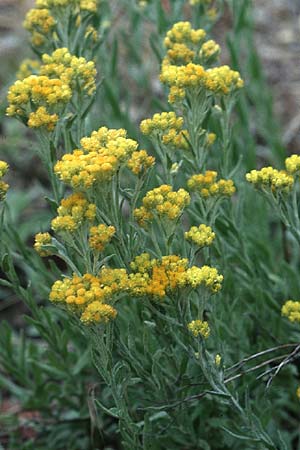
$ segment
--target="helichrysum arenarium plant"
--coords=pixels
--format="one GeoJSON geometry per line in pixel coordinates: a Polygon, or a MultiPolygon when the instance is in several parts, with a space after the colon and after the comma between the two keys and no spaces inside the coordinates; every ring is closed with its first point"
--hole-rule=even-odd
{"type": "MultiPolygon", "coordinates": [[[[56,385],[49,414],[53,423],[59,426],[67,419],[72,424],[64,430],[70,440],[73,418],[87,425],[79,428],[78,442],[71,442],[67,448],[103,448],[107,445],[129,449],[199,448],[286,449],[291,441],[273,427],[283,419],[279,413],[274,419],[259,410],[260,382],[253,378],[260,368],[259,378],[266,378],[268,387],[280,377],[281,370],[298,357],[299,347],[281,333],[268,341],[270,347],[261,348],[251,322],[251,296],[259,296],[268,306],[263,312],[279,319],[282,302],[275,307],[270,296],[278,294],[271,283],[277,278],[262,265],[250,245],[255,236],[241,218],[252,194],[246,182],[254,184],[277,210],[285,225],[299,243],[297,188],[299,156],[287,158],[285,171],[268,168],[250,172],[243,181],[233,157],[232,116],[236,100],[244,88],[244,82],[239,72],[219,63],[221,49],[204,28],[197,28],[187,21],[178,21],[171,25],[164,38],[164,54],[159,78],[166,91],[169,107],[141,120],[140,131],[148,140],[149,149],[145,150],[122,128],[114,129],[99,123],[97,129],[87,131],[88,118],[92,111],[100,77],[94,58],[106,31],[104,20],[110,12],[106,2],[38,0],[34,9],[27,14],[24,24],[31,34],[31,43],[40,59],[22,62],[16,82],[9,88],[7,114],[16,118],[35,131],[39,139],[39,155],[47,170],[52,192],[47,200],[54,215],[47,228],[35,235],[34,249],[23,251],[22,261],[39,273],[33,278],[36,284],[26,290],[14,267],[14,258],[7,251],[10,242],[9,205],[4,203],[1,225],[4,238],[2,248],[3,285],[15,290],[31,310],[30,322],[47,342],[50,356],[45,367],[40,367],[39,378],[44,379],[47,371],[55,377],[56,385]],[[58,400],[64,390],[70,394],[69,416],[58,400]],[[35,297],[48,305],[47,296],[53,306],[45,309],[35,303],[35,297]],[[242,224],[249,241],[245,243],[240,228],[242,224]],[[243,366],[262,357],[256,365],[243,366]],[[111,440],[100,439],[111,433],[111,440]],[[56,377],[66,377],[60,384],[56,377]]],[[[215,1],[191,1],[190,5],[211,23],[216,16],[215,1]]],[[[288,300],[282,307],[282,314],[292,322],[299,322],[299,301],[288,300]]],[[[152,17],[154,2],[127,2],[130,14],[141,9],[152,17]]],[[[8,168],[6,162],[0,162],[0,195],[3,202],[8,187],[2,179],[8,168]]],[[[6,372],[11,372],[14,364],[5,350],[0,355],[6,372]]],[[[45,356],[41,350],[28,348],[32,360],[45,356]]],[[[10,332],[3,328],[4,341],[11,343],[10,332]]],[[[257,323],[258,332],[273,336],[276,331],[262,331],[257,323]]],[[[176,2],[175,8],[180,12],[184,2],[176,2]]],[[[41,426],[39,439],[48,431],[41,426]]],[[[17,383],[26,385],[21,376],[17,383]]]]}

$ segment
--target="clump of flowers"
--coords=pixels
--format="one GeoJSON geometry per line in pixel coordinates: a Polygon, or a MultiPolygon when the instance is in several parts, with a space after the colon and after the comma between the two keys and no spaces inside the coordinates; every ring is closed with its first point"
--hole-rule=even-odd
{"type": "Polygon", "coordinates": [[[30,128],[37,128],[46,127],[47,131],[52,131],[55,127],[59,117],[56,113],[52,114],[49,114],[44,106],[40,106],[35,112],[31,112],[29,115],[28,121],[27,123],[30,128]]]}
{"type": "Polygon", "coordinates": [[[197,227],[195,226],[191,227],[189,231],[185,232],[184,237],[185,235],[185,239],[195,244],[199,247],[202,247],[211,245],[215,238],[215,234],[210,227],[203,224],[202,224],[197,227]]]}
{"type": "Polygon", "coordinates": [[[51,224],[52,228],[55,232],[62,232],[62,231],[71,233],[77,230],[81,226],[84,221],[93,222],[95,218],[96,214],[96,205],[88,202],[82,193],[75,193],[62,200],[60,205],[57,210],[58,216],[52,220],[51,224]]]}
{"type": "Polygon", "coordinates": [[[57,8],[64,8],[69,6],[76,9],[77,8],[82,11],[92,12],[96,12],[99,2],[99,0],[37,0],[36,2],[36,6],[38,7],[57,8]]]}
{"type": "Polygon", "coordinates": [[[89,245],[93,250],[98,251],[100,252],[104,250],[105,246],[110,242],[116,232],[115,227],[111,226],[107,226],[104,224],[99,224],[98,226],[94,226],[90,228],[89,233],[89,245]]]}
{"type": "Polygon", "coordinates": [[[187,184],[189,189],[198,193],[203,198],[222,196],[229,197],[235,193],[236,189],[232,180],[227,180],[223,179],[217,180],[217,172],[213,171],[207,171],[203,174],[198,174],[194,175],[188,180],[187,184]]]}
{"type": "Polygon", "coordinates": [[[285,303],[282,307],[281,314],[286,317],[292,322],[299,322],[300,324],[300,301],[287,300],[285,303]]]}
{"type": "Polygon", "coordinates": [[[42,63],[32,60],[25,60],[21,65],[18,74],[19,79],[10,87],[7,98],[9,105],[6,112],[10,116],[14,116],[32,128],[43,128],[48,131],[54,130],[60,116],[64,111],[69,101],[79,92],[84,95],[91,96],[94,92],[96,88],[96,74],[95,63],[84,58],[71,55],[67,48],[58,48],[51,55],[45,54],[42,57],[42,63]]]}
{"type": "Polygon", "coordinates": [[[9,90],[7,99],[9,104],[6,112],[9,116],[13,116],[33,127],[44,126],[51,131],[58,119],[58,115],[62,110],[73,94],[68,84],[57,78],[50,79],[48,76],[32,75],[22,80],[17,80],[9,90]]]}
{"type": "Polygon", "coordinates": [[[173,191],[172,186],[168,185],[162,185],[152,190],[148,191],[142,202],[143,204],[141,207],[134,210],[134,216],[140,226],[146,226],[146,224],[153,221],[156,217],[162,220],[165,219],[171,221],[177,220],[181,215],[184,209],[190,202],[190,197],[187,191],[180,189],[177,191],[173,191]]]}
{"type": "Polygon", "coordinates": [[[207,321],[203,321],[198,319],[199,320],[194,320],[189,323],[188,326],[189,331],[195,336],[193,337],[198,337],[200,336],[206,339],[209,337],[210,333],[210,329],[209,325],[207,321]]]}
{"type": "Polygon", "coordinates": [[[49,250],[44,248],[45,246],[50,245],[51,245],[52,241],[52,236],[47,232],[45,233],[39,233],[35,235],[34,249],[35,249],[38,254],[42,257],[46,257],[51,255],[53,253],[49,250]]]}
{"type": "Polygon", "coordinates": [[[126,165],[133,153],[137,149],[138,145],[136,141],[127,138],[126,131],[122,129],[118,130],[110,130],[105,127],[101,127],[98,131],[94,131],[90,137],[82,138],[80,142],[82,149],[76,149],[73,153],[64,155],[62,159],[58,161],[54,168],[55,172],[64,183],[68,184],[74,189],[89,189],[95,185],[106,181],[110,181],[120,168],[126,165]]]}
{"type": "Polygon", "coordinates": [[[170,87],[169,102],[172,104],[181,103],[186,97],[190,99],[197,97],[202,92],[209,94],[222,95],[226,96],[238,90],[243,87],[243,82],[238,71],[234,71],[227,66],[216,67],[206,70],[203,64],[208,64],[214,62],[217,58],[220,52],[220,47],[215,41],[211,40],[204,42],[206,34],[203,29],[193,30],[189,22],[179,22],[174,25],[165,38],[165,45],[167,48],[167,54],[163,61],[160,78],[161,82],[170,87]]]}
{"type": "Polygon", "coordinates": [[[215,293],[220,289],[223,278],[216,269],[208,266],[198,267],[194,266],[190,268],[188,266],[188,260],[175,255],[171,255],[165,256],[160,259],[152,259],[147,252],[135,258],[131,265],[134,272],[129,276],[129,289],[132,294],[138,296],[150,296],[154,298],[161,299],[179,289],[188,288],[196,289],[202,285],[208,289],[211,293],[215,293]]]}
{"type": "Polygon", "coordinates": [[[300,155],[294,154],[287,158],[286,157],[285,164],[286,170],[290,175],[298,174],[300,169],[300,155]]]}
{"type": "Polygon", "coordinates": [[[69,85],[72,90],[73,91],[79,87],[82,91],[87,93],[87,95],[92,95],[96,88],[95,78],[97,74],[94,61],[88,61],[83,57],[78,57],[70,54],[67,48],[61,48],[54,51],[51,55],[45,54],[42,57],[42,63],[39,74],[61,79],[65,84],[69,85]]]}
{"type": "Polygon", "coordinates": [[[293,187],[294,183],[294,179],[292,175],[283,170],[277,170],[270,166],[269,167],[265,167],[260,170],[253,170],[249,173],[246,174],[246,180],[256,187],[262,189],[268,189],[274,192],[278,191],[285,192],[289,192],[293,187]]]}
{"type": "Polygon", "coordinates": [[[108,286],[104,286],[100,279],[90,274],[86,274],[82,276],[83,277],[75,275],[71,278],[56,281],[52,287],[50,294],[50,301],[63,305],[80,317],[80,320],[86,324],[99,323],[106,323],[116,317],[117,312],[113,307],[106,303],[112,300],[113,290],[108,286]]]}
{"type": "Polygon", "coordinates": [[[173,112],[163,112],[154,114],[151,119],[146,119],[142,121],[140,127],[141,131],[144,135],[148,136],[154,140],[154,141],[159,140],[162,144],[170,146],[176,148],[188,148],[188,135],[187,130],[183,130],[183,118],[178,116],[173,112]]]}
{"type": "Polygon", "coordinates": [[[53,31],[55,27],[56,23],[54,18],[51,14],[48,8],[34,8],[28,11],[25,20],[23,24],[25,29],[31,33],[31,41],[33,45],[38,46],[42,45],[49,36],[53,31]]]}
{"type": "Polygon", "coordinates": [[[194,266],[186,270],[181,279],[179,285],[184,286],[190,286],[194,289],[201,285],[202,285],[208,289],[213,293],[218,292],[222,286],[223,276],[219,274],[216,268],[205,265],[201,267],[194,266]]]}
{"type": "Polygon", "coordinates": [[[4,177],[8,170],[8,165],[5,161],[1,161],[0,159],[0,201],[4,200],[7,191],[9,187],[10,186],[1,179],[4,177]]]}
{"type": "Polygon", "coordinates": [[[151,156],[144,150],[139,150],[141,151],[137,151],[133,152],[131,157],[128,161],[127,166],[132,172],[133,174],[138,175],[142,175],[150,168],[155,164],[155,157],[151,156]]]}
{"type": "Polygon", "coordinates": [[[214,60],[220,53],[220,46],[213,40],[207,40],[202,46],[200,50],[199,55],[200,59],[205,63],[207,63],[211,60],[214,60]]]}

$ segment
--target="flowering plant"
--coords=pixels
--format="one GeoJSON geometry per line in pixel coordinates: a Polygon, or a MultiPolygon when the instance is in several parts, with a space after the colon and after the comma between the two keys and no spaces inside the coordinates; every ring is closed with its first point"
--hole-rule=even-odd
{"type": "MultiPolygon", "coordinates": [[[[105,2],[87,1],[37,0],[35,7],[27,14],[24,25],[31,34],[31,43],[38,58],[21,64],[16,82],[9,88],[7,114],[34,131],[38,141],[38,155],[47,173],[50,186],[45,201],[51,214],[36,233],[32,249],[25,246],[11,223],[8,184],[1,179],[9,174],[7,162],[0,161],[1,247],[2,286],[22,298],[30,312],[28,321],[46,344],[46,349],[26,337],[17,357],[11,352],[13,337],[7,325],[1,328],[3,347],[0,357],[5,373],[0,380],[29,409],[38,413],[31,445],[36,441],[41,448],[125,448],[129,450],[176,448],[233,448],[286,449],[291,441],[274,427],[284,421],[279,412],[274,418],[269,405],[263,415],[259,409],[262,386],[254,377],[265,380],[268,388],[280,378],[282,369],[289,364],[289,380],[296,381],[291,365],[299,356],[299,344],[287,340],[287,330],[275,332],[264,323],[269,316],[281,328],[280,310],[292,323],[299,322],[300,302],[289,300],[283,305],[283,298],[297,291],[286,292],[275,269],[272,251],[258,245],[257,228],[249,226],[249,208],[263,200],[248,185],[252,183],[278,212],[292,242],[300,243],[298,197],[299,155],[286,158],[286,171],[270,167],[250,171],[244,180],[242,161],[236,159],[236,142],[233,131],[235,105],[247,88],[239,72],[219,63],[221,48],[209,35],[210,26],[222,11],[217,1],[189,1],[206,28],[193,26],[189,21],[175,21],[165,32],[159,79],[168,99],[163,110],[141,120],[133,139],[125,128],[113,128],[100,122],[93,128],[93,111],[97,111],[97,98],[103,61],[97,62],[99,45],[107,38],[107,17],[115,11],[105,2]],[[13,378],[12,385],[6,379],[10,372],[13,378]],[[21,245],[13,253],[16,241],[21,245]]],[[[159,2],[125,2],[129,14],[139,14],[139,20],[153,19],[154,8],[159,2]]],[[[12,429],[10,437],[11,448],[19,448],[20,442],[12,429]]],[[[104,78],[103,89],[115,106],[108,81],[104,78]]],[[[174,2],[174,14],[182,10],[184,1],[174,2]]],[[[269,215],[265,210],[260,228],[269,223],[269,215]]],[[[281,400],[273,390],[269,398],[279,405],[281,400]]],[[[284,260],[280,266],[285,274],[292,270],[284,260]]],[[[122,112],[116,107],[120,121],[122,112]]]]}

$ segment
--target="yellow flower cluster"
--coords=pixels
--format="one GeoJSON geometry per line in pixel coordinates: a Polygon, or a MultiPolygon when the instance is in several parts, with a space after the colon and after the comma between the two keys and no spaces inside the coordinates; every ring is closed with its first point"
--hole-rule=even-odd
{"type": "Polygon", "coordinates": [[[218,274],[217,269],[208,266],[204,266],[200,268],[195,266],[188,268],[188,260],[175,255],[170,255],[162,257],[162,259],[152,259],[147,252],[135,258],[131,265],[131,267],[134,272],[129,275],[128,287],[133,296],[150,296],[160,299],[174,291],[180,289],[187,287],[195,289],[202,285],[208,289],[215,294],[221,287],[223,276],[218,274]]]}
{"type": "Polygon", "coordinates": [[[67,48],[61,48],[54,51],[51,55],[45,54],[42,57],[43,64],[40,69],[40,74],[50,77],[59,78],[64,83],[70,86],[71,90],[79,86],[89,95],[93,94],[96,88],[95,77],[96,79],[96,73],[95,63],[92,61],[88,61],[83,57],[74,56],[70,54],[67,48]]]}
{"type": "Polygon", "coordinates": [[[116,309],[111,306],[107,304],[102,303],[99,301],[94,301],[88,305],[83,312],[80,318],[81,322],[82,322],[86,325],[94,324],[99,323],[107,323],[112,320],[116,318],[117,313],[116,309]]]}
{"type": "Polygon", "coordinates": [[[178,131],[182,130],[183,124],[183,118],[178,116],[173,112],[165,112],[161,113],[155,113],[151,119],[146,119],[142,121],[140,126],[141,132],[145,135],[151,136],[153,134],[169,131],[171,129],[178,131]]]}
{"type": "Polygon", "coordinates": [[[102,323],[106,323],[116,318],[117,311],[113,307],[106,303],[106,301],[110,301],[114,292],[112,288],[103,284],[101,279],[90,274],[86,274],[81,277],[77,276],[73,276],[73,278],[66,278],[62,281],[60,280],[56,281],[52,287],[50,294],[50,301],[65,305],[66,307],[80,316],[80,320],[85,324],[102,323]]]}
{"type": "Polygon", "coordinates": [[[207,61],[208,61],[213,58],[214,59],[219,55],[221,50],[219,45],[213,40],[209,40],[204,43],[203,44],[200,50],[199,55],[202,60],[207,61]]]}
{"type": "Polygon", "coordinates": [[[9,105],[6,112],[10,116],[16,116],[23,121],[27,118],[27,123],[29,127],[38,128],[43,127],[48,131],[52,131],[59,119],[59,115],[71,98],[73,93],[79,88],[88,95],[92,95],[96,89],[96,85],[95,81],[96,75],[95,63],[82,57],[72,56],[66,48],[55,50],[51,55],[43,54],[43,64],[32,60],[25,60],[21,65],[18,74],[19,79],[10,87],[7,98],[9,105]],[[38,75],[33,75],[32,72],[38,72],[38,75]]]}
{"type": "Polygon", "coordinates": [[[139,151],[133,152],[131,158],[128,160],[127,167],[136,175],[144,174],[147,170],[155,164],[155,158],[152,156],[148,155],[148,154],[145,150],[141,150],[139,151]]]}
{"type": "Polygon", "coordinates": [[[59,117],[56,113],[54,114],[48,114],[47,110],[44,106],[40,106],[36,111],[29,114],[28,125],[31,128],[39,128],[45,126],[48,131],[52,131],[54,129],[59,117]]]}
{"type": "Polygon", "coordinates": [[[0,201],[4,200],[7,191],[9,187],[9,185],[8,184],[1,180],[7,172],[8,170],[8,165],[5,161],[1,161],[0,159],[0,201]]]}
{"type": "Polygon", "coordinates": [[[89,239],[89,246],[94,250],[101,252],[105,247],[111,240],[114,235],[116,230],[113,226],[107,226],[104,224],[99,224],[101,225],[91,227],[89,231],[90,234],[89,239]]]}
{"type": "Polygon", "coordinates": [[[26,16],[23,24],[25,29],[31,32],[35,31],[42,34],[48,34],[53,29],[55,25],[55,21],[46,7],[42,9],[33,9],[29,10],[26,16]]]}
{"type": "Polygon", "coordinates": [[[205,30],[201,29],[196,30],[192,29],[190,22],[179,22],[174,24],[172,28],[167,32],[166,37],[164,41],[166,48],[173,48],[174,44],[193,44],[198,45],[205,39],[206,35],[205,30]]]}
{"type": "Polygon", "coordinates": [[[185,66],[177,66],[165,64],[162,67],[160,78],[161,82],[171,86],[169,99],[170,103],[174,103],[174,101],[184,98],[187,92],[191,92],[191,96],[197,94],[202,89],[204,89],[215,94],[222,94],[226,95],[243,87],[243,82],[238,71],[234,71],[227,66],[223,66],[205,70],[203,66],[194,63],[190,63],[185,66]]]}
{"type": "Polygon", "coordinates": [[[246,174],[246,180],[255,186],[255,187],[267,189],[271,189],[272,192],[279,191],[287,192],[292,189],[294,184],[294,180],[293,176],[288,174],[287,171],[274,169],[273,167],[269,166],[270,167],[265,167],[260,170],[253,170],[249,173],[246,174]]]}
{"type": "Polygon", "coordinates": [[[232,70],[229,66],[225,66],[217,67],[207,70],[207,76],[205,84],[206,88],[211,91],[215,93],[227,95],[231,92],[240,89],[244,86],[244,83],[240,76],[239,72],[232,70]]]}
{"type": "Polygon", "coordinates": [[[43,248],[44,246],[49,245],[51,244],[52,240],[52,238],[50,234],[46,232],[47,233],[39,233],[35,235],[35,239],[34,248],[38,254],[42,257],[46,257],[51,255],[53,253],[49,250],[47,250],[43,248]]]}
{"type": "Polygon", "coordinates": [[[1,161],[0,159],[0,178],[1,178],[7,173],[9,165],[8,167],[8,165],[5,161],[1,161]]]}
{"type": "Polygon", "coordinates": [[[300,155],[295,154],[285,159],[285,166],[288,173],[291,174],[299,173],[300,167],[300,155]]]}
{"type": "Polygon", "coordinates": [[[72,233],[78,229],[84,221],[93,222],[95,218],[96,214],[96,205],[88,202],[82,193],[75,193],[62,200],[60,205],[57,210],[58,216],[52,220],[51,224],[52,228],[55,232],[59,232],[63,231],[72,233]]]}
{"type": "Polygon", "coordinates": [[[189,179],[187,183],[190,190],[196,191],[204,198],[219,196],[231,196],[235,193],[236,189],[232,180],[221,179],[217,181],[217,172],[213,171],[207,171],[203,174],[194,175],[189,179]]]}
{"type": "Polygon", "coordinates": [[[179,22],[168,32],[164,42],[167,49],[167,55],[163,60],[160,78],[161,82],[170,86],[169,103],[181,103],[188,93],[192,97],[199,94],[201,90],[218,95],[227,95],[243,87],[243,82],[238,72],[232,70],[227,66],[216,67],[211,69],[206,70],[199,62],[204,63],[212,62],[220,54],[220,47],[215,41],[211,40],[203,42],[206,35],[205,31],[201,29],[197,30],[192,29],[190,22],[179,22]]]}
{"type": "Polygon", "coordinates": [[[197,319],[199,320],[194,320],[188,324],[188,328],[191,333],[196,337],[198,337],[200,336],[206,339],[207,338],[209,337],[210,333],[210,328],[208,322],[204,321],[197,319]]]}
{"type": "Polygon", "coordinates": [[[296,391],[296,395],[299,400],[300,400],[300,386],[299,386],[296,391]]]}
{"type": "Polygon", "coordinates": [[[215,234],[210,227],[203,224],[202,224],[198,226],[200,227],[192,226],[188,232],[185,232],[185,239],[195,244],[200,247],[208,246],[212,244],[212,243],[215,238],[215,234]]]}
{"type": "Polygon", "coordinates": [[[72,7],[79,7],[80,11],[96,12],[98,7],[99,1],[100,0],[37,0],[36,2],[36,6],[42,8],[55,8],[71,6],[72,7]]]}
{"type": "Polygon", "coordinates": [[[196,266],[190,267],[192,268],[187,269],[180,282],[181,286],[191,286],[193,289],[203,284],[207,288],[213,293],[217,292],[221,289],[221,285],[223,280],[223,276],[218,273],[217,269],[206,265],[200,268],[196,266]]]}
{"type": "Polygon", "coordinates": [[[17,73],[17,79],[22,80],[27,77],[31,75],[37,75],[39,72],[40,66],[40,62],[36,60],[30,59],[25,59],[21,63],[17,73]]]}
{"type": "Polygon", "coordinates": [[[58,119],[57,112],[71,99],[72,92],[69,86],[61,80],[57,78],[50,79],[46,76],[31,75],[22,80],[17,80],[9,89],[7,98],[9,105],[6,111],[8,116],[16,116],[20,118],[28,118],[28,125],[33,127],[44,126],[49,130],[53,129],[58,119]],[[36,107],[36,111],[31,111],[32,107],[36,107]]]}
{"type": "Polygon", "coordinates": [[[176,148],[181,148],[185,149],[188,148],[188,142],[187,144],[188,134],[187,130],[183,130],[183,118],[178,116],[173,112],[155,113],[152,118],[143,120],[140,125],[141,132],[145,135],[149,136],[155,139],[160,139],[163,144],[176,148]]]}
{"type": "Polygon", "coordinates": [[[184,208],[190,203],[190,195],[183,189],[179,189],[178,191],[174,191],[170,185],[162,185],[152,190],[148,191],[142,202],[143,206],[134,210],[134,216],[140,226],[144,227],[147,223],[152,221],[157,217],[160,219],[166,219],[172,221],[178,219],[182,213],[184,208]]]}
{"type": "Polygon", "coordinates": [[[286,317],[292,322],[299,322],[300,324],[300,301],[298,301],[288,300],[283,306],[281,311],[282,315],[286,317]]]}
{"type": "Polygon", "coordinates": [[[126,137],[127,135],[126,131],[122,129],[116,130],[110,130],[105,127],[101,127],[98,131],[94,131],[90,137],[82,138],[80,142],[83,150],[77,149],[72,153],[64,155],[62,159],[56,163],[54,170],[61,180],[70,185],[75,189],[89,189],[96,183],[100,183],[104,181],[110,181],[122,165],[125,165],[138,146],[137,142],[126,137]]]}

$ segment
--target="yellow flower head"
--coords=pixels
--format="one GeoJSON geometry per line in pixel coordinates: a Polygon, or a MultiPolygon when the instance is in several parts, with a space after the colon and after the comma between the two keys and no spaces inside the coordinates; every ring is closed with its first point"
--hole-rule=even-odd
{"type": "Polygon", "coordinates": [[[27,14],[25,20],[23,24],[25,29],[31,32],[36,31],[42,34],[47,34],[54,28],[55,24],[55,19],[51,15],[48,9],[31,9],[27,14]]]}
{"type": "Polygon", "coordinates": [[[145,150],[141,150],[139,151],[133,152],[131,157],[128,161],[127,166],[132,172],[133,174],[138,175],[143,174],[151,167],[155,164],[155,158],[149,155],[148,154],[145,150]]]}
{"type": "Polygon", "coordinates": [[[244,85],[244,83],[240,76],[239,72],[235,71],[226,66],[215,67],[206,71],[206,75],[205,86],[208,90],[216,94],[224,95],[228,95],[230,93],[242,88],[244,85]]]}
{"type": "Polygon", "coordinates": [[[114,235],[116,230],[113,226],[107,226],[103,224],[99,224],[101,225],[91,227],[90,230],[89,245],[93,250],[100,251],[100,252],[104,250],[105,246],[109,243],[114,235]]]}
{"type": "Polygon", "coordinates": [[[294,154],[287,158],[286,157],[285,163],[286,169],[288,173],[292,175],[298,173],[299,173],[300,167],[300,155],[294,154]]]}
{"type": "Polygon", "coordinates": [[[220,46],[213,40],[209,40],[202,44],[199,54],[200,58],[206,62],[211,61],[216,59],[220,53],[220,46]]]}
{"type": "Polygon", "coordinates": [[[96,205],[88,202],[82,193],[75,193],[66,198],[62,200],[60,205],[57,211],[58,212],[58,216],[52,220],[51,224],[52,228],[55,232],[68,232],[72,233],[78,229],[84,221],[93,222],[95,218],[96,214],[96,205]]]}
{"type": "Polygon", "coordinates": [[[106,267],[102,267],[102,268],[98,277],[100,282],[102,286],[108,287],[112,293],[116,293],[123,292],[128,290],[128,277],[127,273],[125,269],[113,269],[106,267]]]}
{"type": "Polygon", "coordinates": [[[7,172],[9,167],[7,163],[4,161],[0,160],[0,178],[2,178],[7,172]]]}
{"type": "Polygon", "coordinates": [[[174,24],[172,28],[168,31],[164,43],[167,48],[173,48],[174,44],[198,44],[203,41],[206,35],[205,30],[201,29],[196,30],[192,29],[190,22],[179,22],[174,24]]]}
{"type": "Polygon", "coordinates": [[[183,189],[179,189],[176,193],[170,185],[161,185],[161,186],[150,191],[149,190],[143,199],[143,203],[142,207],[135,209],[134,214],[135,218],[140,225],[141,226],[146,226],[147,222],[150,222],[157,218],[161,220],[171,220],[169,221],[177,220],[181,215],[184,209],[190,202],[190,195],[183,189]]]}
{"type": "Polygon", "coordinates": [[[111,298],[112,291],[109,287],[105,286],[101,283],[100,279],[90,274],[86,274],[81,277],[76,275],[71,278],[66,278],[56,281],[53,285],[50,294],[50,301],[62,304],[70,308],[76,312],[82,312],[87,305],[96,301],[103,303],[111,298]]]}
{"type": "Polygon", "coordinates": [[[255,187],[263,189],[268,189],[274,192],[279,191],[288,192],[292,189],[294,184],[294,180],[293,176],[287,173],[286,171],[274,169],[273,167],[269,166],[270,167],[265,167],[260,170],[253,170],[249,173],[246,174],[246,180],[255,186],[255,187]]]}
{"type": "Polygon", "coordinates": [[[173,112],[164,112],[160,114],[156,114],[150,119],[146,119],[141,122],[140,128],[142,133],[149,136],[154,140],[159,139],[164,145],[176,148],[180,148],[184,149],[188,148],[188,134],[187,130],[183,130],[183,118],[178,116],[173,112]]]}
{"type": "Polygon", "coordinates": [[[207,338],[209,337],[210,333],[210,328],[208,322],[204,321],[197,319],[199,320],[194,320],[188,324],[188,328],[191,333],[196,337],[198,337],[200,336],[206,339],[207,338]]]}
{"type": "Polygon", "coordinates": [[[189,286],[195,289],[202,285],[213,293],[217,293],[222,287],[223,276],[219,274],[216,268],[205,265],[201,267],[194,266],[190,268],[185,272],[180,281],[180,286],[189,286]]]}
{"type": "Polygon", "coordinates": [[[96,88],[96,73],[95,63],[92,61],[88,61],[83,57],[74,56],[70,54],[67,48],[58,48],[51,55],[45,54],[42,56],[43,64],[40,69],[40,74],[50,77],[58,78],[71,87],[72,90],[80,88],[89,95],[93,94],[96,88]]]}
{"type": "Polygon", "coordinates": [[[35,239],[34,248],[38,254],[42,257],[46,257],[51,255],[53,253],[49,250],[47,250],[43,248],[45,245],[50,245],[52,241],[52,238],[50,234],[48,233],[39,233],[35,235],[35,239]]]}
{"type": "Polygon", "coordinates": [[[85,11],[95,13],[97,10],[99,4],[99,0],[36,0],[36,6],[40,8],[65,8],[69,6],[76,9],[74,10],[78,12],[78,8],[81,11],[85,11]]]}
{"type": "Polygon", "coordinates": [[[164,256],[161,260],[157,259],[150,259],[150,255],[146,253],[137,256],[131,264],[131,268],[135,271],[129,276],[129,291],[136,296],[149,296],[155,299],[162,299],[169,293],[175,290],[179,287],[179,283],[183,274],[187,268],[188,260],[186,259],[182,259],[175,255],[164,256]]]}
{"type": "Polygon", "coordinates": [[[7,163],[4,161],[2,161],[0,160],[0,201],[4,200],[6,195],[6,193],[9,187],[9,185],[3,181],[1,179],[7,172],[9,167],[7,163]]]}
{"type": "Polygon", "coordinates": [[[28,125],[31,128],[35,128],[46,127],[47,131],[51,131],[54,129],[57,122],[59,118],[57,114],[49,114],[44,106],[40,106],[36,111],[29,114],[28,125]]]}
{"type": "Polygon", "coordinates": [[[58,78],[51,79],[45,76],[32,75],[22,80],[17,80],[9,89],[7,98],[9,105],[6,111],[8,116],[14,116],[28,119],[28,125],[32,127],[45,127],[50,131],[53,129],[58,119],[57,114],[71,98],[72,93],[68,85],[64,83],[58,78]]]}
{"type": "Polygon", "coordinates": [[[54,170],[61,180],[72,186],[73,189],[89,189],[95,185],[104,182],[110,181],[120,167],[124,166],[138,146],[137,142],[131,139],[126,138],[126,131],[122,129],[120,130],[110,130],[105,127],[101,127],[98,131],[94,131],[91,136],[81,139],[82,150],[75,149],[73,153],[64,155],[62,159],[56,163],[54,170]]]}
{"type": "Polygon", "coordinates": [[[198,226],[200,227],[192,226],[188,232],[185,232],[185,239],[195,244],[200,247],[208,246],[212,244],[212,243],[215,238],[215,234],[210,227],[203,224],[202,224],[198,226]]]}
{"type": "Polygon", "coordinates": [[[172,129],[176,131],[181,131],[183,126],[183,118],[178,116],[173,112],[164,112],[159,114],[159,113],[154,114],[151,119],[146,119],[141,122],[140,128],[142,133],[149,136],[155,135],[160,133],[164,133],[172,129]]]}
{"type": "Polygon", "coordinates": [[[287,317],[289,321],[294,322],[299,322],[300,324],[300,301],[297,301],[290,300],[286,301],[282,308],[281,312],[283,316],[287,317]]]}
{"type": "Polygon", "coordinates": [[[94,301],[87,306],[83,312],[80,318],[81,322],[82,322],[86,325],[97,324],[104,323],[105,324],[112,320],[116,318],[117,313],[116,309],[111,306],[107,304],[102,303],[99,301],[94,301]]]}
{"type": "Polygon", "coordinates": [[[198,193],[201,197],[206,198],[220,196],[218,197],[225,196],[231,197],[235,193],[236,189],[232,180],[228,180],[222,179],[217,181],[217,172],[213,171],[207,171],[203,174],[194,175],[189,179],[187,184],[189,189],[198,193]]]}

